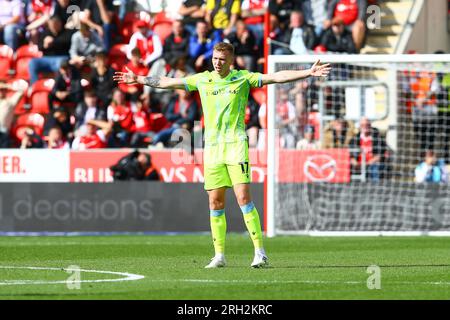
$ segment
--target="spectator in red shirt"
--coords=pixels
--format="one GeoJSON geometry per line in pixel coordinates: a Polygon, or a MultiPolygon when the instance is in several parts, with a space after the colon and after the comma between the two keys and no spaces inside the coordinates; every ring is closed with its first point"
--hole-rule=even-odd
{"type": "Polygon", "coordinates": [[[158,35],[154,33],[150,29],[149,24],[145,21],[139,20],[136,25],[138,27],[138,31],[134,33],[131,37],[128,46],[127,57],[130,61],[132,58],[131,51],[135,48],[139,48],[144,64],[149,67],[162,55],[163,51],[162,43],[158,35]]]}
{"type": "Polygon", "coordinates": [[[241,15],[244,21],[248,28],[255,35],[256,39],[256,44],[259,46],[263,45],[264,31],[264,16],[267,10],[269,0],[243,0],[241,7],[241,15]]]}
{"type": "Polygon", "coordinates": [[[131,130],[133,134],[132,135],[130,145],[137,148],[141,147],[145,147],[152,142],[154,134],[152,130],[152,126],[150,118],[150,112],[148,107],[143,100],[138,100],[136,103],[136,109],[133,113],[133,125],[131,130]]]}
{"type": "Polygon", "coordinates": [[[367,178],[372,181],[376,182],[380,180],[381,174],[384,169],[383,165],[384,157],[387,147],[385,142],[377,129],[373,127],[368,119],[364,117],[360,121],[360,129],[353,138],[350,143],[352,172],[361,172],[362,165],[365,164],[367,178]]]}
{"type": "Polygon", "coordinates": [[[121,128],[126,130],[130,130],[132,126],[132,114],[131,109],[125,98],[124,93],[118,89],[113,90],[113,95],[111,103],[108,107],[107,112],[107,118],[109,122],[113,122],[118,124],[121,128]]]}
{"type": "Polygon", "coordinates": [[[104,127],[102,129],[98,129],[97,124],[98,124],[96,120],[90,120],[86,125],[86,132],[79,136],[75,138],[72,144],[72,150],[83,150],[90,149],[105,148],[107,145],[107,140],[110,132],[108,128],[104,127]]]}
{"type": "MultiPolygon", "coordinates": [[[[148,67],[142,63],[141,58],[142,58],[140,50],[138,48],[134,48],[131,52],[131,60],[122,68],[122,72],[128,72],[127,68],[137,75],[144,76],[148,75],[149,71],[148,67]]],[[[127,85],[123,84],[119,84],[119,88],[124,92],[129,95],[132,101],[137,101],[140,96],[143,92],[143,85],[139,84],[127,85]]]]}
{"type": "Polygon", "coordinates": [[[38,43],[38,34],[42,31],[42,27],[46,24],[50,17],[54,4],[54,0],[30,0],[26,9],[27,19],[27,24],[26,29],[29,33],[29,37],[32,42],[36,44],[38,43]]]}
{"type": "Polygon", "coordinates": [[[118,88],[113,91],[113,95],[111,103],[107,110],[107,117],[108,123],[112,132],[111,138],[109,142],[109,146],[114,147],[124,147],[128,145],[133,124],[133,117],[131,109],[129,103],[127,103],[125,99],[125,94],[118,88]]]}

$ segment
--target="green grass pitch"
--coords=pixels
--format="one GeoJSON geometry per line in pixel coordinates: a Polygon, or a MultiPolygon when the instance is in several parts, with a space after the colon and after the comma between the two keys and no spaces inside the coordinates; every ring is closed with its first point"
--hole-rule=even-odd
{"type": "MultiPolygon", "coordinates": [[[[167,299],[174,300],[197,299],[253,299],[287,300],[292,299],[450,299],[450,239],[434,237],[326,237],[282,236],[265,240],[266,249],[270,258],[271,267],[266,269],[253,269],[249,267],[253,256],[252,243],[246,234],[232,234],[227,236],[227,267],[222,269],[203,269],[213,254],[210,235],[145,236],[118,236],[24,237],[0,237],[0,299],[167,299]],[[74,274],[57,268],[66,268],[75,265],[86,270],[107,271],[140,275],[146,278],[130,281],[104,282],[97,281],[124,278],[121,274],[79,272],[80,288],[69,289],[65,281],[74,274]],[[368,289],[367,278],[377,275],[366,272],[371,264],[379,267],[381,288],[368,289]],[[58,269],[25,269],[12,267],[45,267],[58,269]],[[61,283],[47,283],[57,280],[61,283]]],[[[369,281],[374,286],[377,282],[369,281]]]]}

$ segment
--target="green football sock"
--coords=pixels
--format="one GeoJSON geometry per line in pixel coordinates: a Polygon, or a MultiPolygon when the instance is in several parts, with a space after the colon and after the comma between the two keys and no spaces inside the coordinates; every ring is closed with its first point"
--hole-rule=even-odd
{"type": "Polygon", "coordinates": [[[224,209],[220,210],[210,210],[210,222],[213,241],[215,251],[216,255],[219,254],[224,254],[225,245],[226,227],[226,223],[225,210],[224,209]]]}
{"type": "Polygon", "coordinates": [[[249,202],[249,203],[240,207],[243,214],[244,219],[246,226],[254,245],[255,249],[259,249],[263,248],[263,239],[260,221],[258,212],[253,203],[254,202],[249,202]]]}

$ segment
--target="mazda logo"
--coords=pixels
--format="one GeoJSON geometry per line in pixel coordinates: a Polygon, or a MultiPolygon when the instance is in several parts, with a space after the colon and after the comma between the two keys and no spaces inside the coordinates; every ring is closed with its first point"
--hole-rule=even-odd
{"type": "Polygon", "coordinates": [[[322,154],[324,155],[317,155],[309,156],[304,163],[303,171],[305,175],[310,181],[315,182],[331,182],[336,175],[337,171],[337,165],[336,160],[332,157],[328,155],[322,154]]]}

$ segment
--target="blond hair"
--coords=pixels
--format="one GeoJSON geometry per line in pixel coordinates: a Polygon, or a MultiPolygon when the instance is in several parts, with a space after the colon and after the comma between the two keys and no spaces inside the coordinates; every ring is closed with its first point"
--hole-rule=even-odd
{"type": "Polygon", "coordinates": [[[215,45],[213,49],[214,49],[214,51],[224,52],[228,52],[232,55],[234,55],[234,47],[232,44],[223,42],[220,42],[216,44],[215,45]]]}

